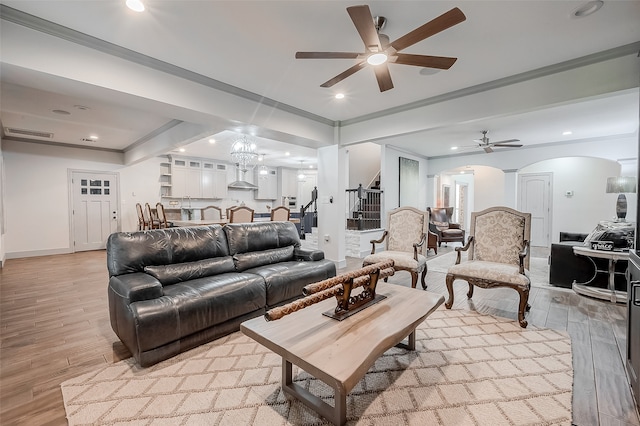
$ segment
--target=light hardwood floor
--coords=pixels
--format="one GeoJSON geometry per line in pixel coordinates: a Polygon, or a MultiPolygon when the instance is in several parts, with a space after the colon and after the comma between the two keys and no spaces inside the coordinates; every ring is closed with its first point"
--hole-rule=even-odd
{"type": "MultiPolygon", "coordinates": [[[[63,381],[93,370],[106,363],[112,363],[130,356],[111,329],[108,317],[106,255],[104,250],[72,254],[8,260],[0,273],[0,425],[65,425],[66,421],[60,386],[63,381]]],[[[531,311],[527,317],[530,325],[565,330],[571,335],[574,360],[574,398],[573,407],[574,423],[581,426],[600,425],[611,426],[640,425],[626,377],[624,365],[626,341],[626,307],[580,296],[569,290],[550,288],[532,288],[530,296],[531,311]]],[[[457,281],[454,309],[473,309],[488,314],[516,318],[517,293],[511,289],[475,290],[473,301],[466,300],[466,285],[457,281]]],[[[443,273],[430,271],[427,276],[428,290],[446,295],[443,273]]],[[[401,272],[390,278],[390,282],[408,286],[410,282],[409,274],[401,272]]],[[[345,270],[356,268],[362,263],[359,259],[349,258],[345,270]]],[[[440,254],[450,251],[452,247],[441,247],[440,254]]]]}

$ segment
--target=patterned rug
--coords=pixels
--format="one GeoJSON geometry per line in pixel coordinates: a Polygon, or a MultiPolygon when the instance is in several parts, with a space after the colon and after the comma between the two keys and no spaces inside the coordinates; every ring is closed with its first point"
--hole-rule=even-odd
{"type": "MultiPolygon", "coordinates": [[[[570,425],[573,375],[570,339],[566,333],[533,327],[522,329],[512,320],[484,315],[469,311],[439,309],[417,328],[416,352],[393,348],[383,355],[349,394],[347,414],[348,425],[570,425]]],[[[139,368],[129,359],[67,381],[61,385],[69,425],[324,425],[326,421],[297,401],[287,399],[280,388],[281,358],[238,332],[146,369],[139,368]]],[[[295,381],[333,405],[332,389],[294,366],[295,381]]]]}

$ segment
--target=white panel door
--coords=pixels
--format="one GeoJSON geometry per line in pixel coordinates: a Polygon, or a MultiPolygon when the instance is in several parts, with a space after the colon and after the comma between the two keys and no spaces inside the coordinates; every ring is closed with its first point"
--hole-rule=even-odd
{"type": "Polygon", "coordinates": [[[113,173],[87,172],[79,172],[73,171],[71,176],[72,180],[72,229],[73,251],[81,251],[101,249],[106,248],[106,241],[109,235],[118,230],[118,219],[119,215],[118,200],[118,183],[117,174],[113,173]]]}
{"type": "Polygon", "coordinates": [[[546,247],[550,247],[551,192],[551,179],[552,175],[549,173],[542,173],[538,174],[524,174],[519,176],[519,187],[518,210],[525,212],[531,213],[532,217],[531,228],[531,246],[546,247]]]}

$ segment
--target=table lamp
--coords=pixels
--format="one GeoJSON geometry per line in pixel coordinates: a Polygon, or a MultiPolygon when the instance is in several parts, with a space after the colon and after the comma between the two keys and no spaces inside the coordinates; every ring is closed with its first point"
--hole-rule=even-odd
{"type": "Polygon", "coordinates": [[[617,222],[625,222],[627,211],[627,201],[624,193],[636,193],[636,177],[630,176],[621,176],[619,177],[611,177],[607,178],[606,193],[619,193],[617,200],[616,207],[617,222]]]}

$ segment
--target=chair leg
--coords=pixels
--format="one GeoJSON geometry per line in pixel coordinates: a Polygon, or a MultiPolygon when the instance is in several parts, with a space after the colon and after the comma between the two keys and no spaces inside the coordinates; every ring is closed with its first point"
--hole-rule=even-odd
{"type": "Polygon", "coordinates": [[[525,311],[528,311],[530,307],[528,304],[529,290],[528,288],[517,288],[520,298],[519,308],[518,313],[518,319],[519,323],[522,328],[526,328],[528,324],[525,318],[525,311]]]}
{"type": "Polygon", "coordinates": [[[470,283],[469,284],[469,289],[467,295],[468,299],[471,299],[473,297],[474,289],[474,285],[470,283]]]}
{"type": "Polygon", "coordinates": [[[421,282],[423,290],[426,290],[427,286],[425,280],[427,272],[427,267],[425,264],[425,267],[422,272],[421,278],[421,282]]]}
{"type": "Polygon", "coordinates": [[[445,303],[445,307],[450,310],[452,306],[454,301],[453,285],[454,279],[455,281],[455,276],[451,274],[447,274],[446,279],[446,284],[448,292],[449,297],[447,301],[445,303]]]}
{"type": "Polygon", "coordinates": [[[412,284],[411,283],[413,289],[417,288],[416,287],[418,276],[417,272],[411,272],[412,284]]]}

